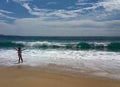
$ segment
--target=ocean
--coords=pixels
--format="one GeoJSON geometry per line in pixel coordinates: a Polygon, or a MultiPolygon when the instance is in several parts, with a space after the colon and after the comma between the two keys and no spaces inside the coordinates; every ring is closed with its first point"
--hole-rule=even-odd
{"type": "Polygon", "coordinates": [[[12,66],[16,66],[17,61],[18,63],[18,58],[16,50],[14,48],[20,47],[23,49],[27,49],[22,52],[23,60],[24,58],[24,63],[20,63],[19,65],[24,65],[34,67],[46,67],[46,66],[51,68],[63,71],[67,71],[75,73],[86,73],[92,75],[103,77],[113,78],[116,79],[120,79],[120,37],[74,37],[43,37],[23,36],[0,36],[0,66],[4,66],[7,67],[12,66]]]}

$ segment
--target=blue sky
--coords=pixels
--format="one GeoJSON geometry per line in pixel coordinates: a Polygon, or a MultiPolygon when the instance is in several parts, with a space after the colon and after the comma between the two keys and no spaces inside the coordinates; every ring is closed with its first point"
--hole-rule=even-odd
{"type": "Polygon", "coordinates": [[[0,34],[11,35],[15,35],[34,36],[120,36],[120,0],[0,0],[0,34]]]}

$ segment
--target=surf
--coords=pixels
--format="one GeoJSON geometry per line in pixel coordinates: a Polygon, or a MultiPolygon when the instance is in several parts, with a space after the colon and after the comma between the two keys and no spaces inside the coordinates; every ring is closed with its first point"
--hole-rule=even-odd
{"type": "Polygon", "coordinates": [[[6,48],[21,47],[25,47],[29,49],[29,48],[40,49],[62,49],[77,50],[99,50],[114,51],[120,51],[120,42],[60,42],[50,41],[52,42],[48,41],[36,41],[32,42],[26,41],[10,41],[6,42],[0,42],[0,48],[6,48]]]}

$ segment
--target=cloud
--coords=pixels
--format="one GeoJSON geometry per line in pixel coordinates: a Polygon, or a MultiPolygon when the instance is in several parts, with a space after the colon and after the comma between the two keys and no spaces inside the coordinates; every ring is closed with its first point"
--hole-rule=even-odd
{"type": "Polygon", "coordinates": [[[17,32],[19,32],[19,30],[17,30],[17,26],[16,25],[12,25],[5,22],[4,21],[0,21],[0,34],[5,34],[5,35],[14,35],[16,33],[17,34],[17,32]],[[17,30],[17,31],[16,31],[17,30]]]}
{"type": "Polygon", "coordinates": [[[103,7],[105,10],[106,11],[110,12],[114,10],[120,10],[120,0],[104,0],[93,3],[84,2],[89,0],[81,0],[83,1],[79,0],[78,1],[76,4],[77,5],[91,5],[91,6],[83,8],[83,9],[88,10],[94,10],[100,7],[103,7]]]}
{"type": "Polygon", "coordinates": [[[120,31],[119,29],[120,25],[120,21],[118,20],[111,21],[99,22],[91,20],[72,20],[64,21],[60,20],[48,21],[42,20],[39,18],[26,18],[24,19],[19,19],[15,21],[15,25],[21,30],[23,35],[30,35],[43,36],[47,35],[50,36],[62,36],[60,35],[65,36],[87,36],[85,35],[92,36],[97,36],[95,35],[102,36],[100,35],[105,36],[118,36],[120,35],[120,31]],[[114,32],[112,31],[115,30],[114,32]],[[118,32],[115,32],[116,31],[118,32]]]}
{"type": "MultiPolygon", "coordinates": [[[[39,17],[47,19],[53,19],[51,18],[56,19],[76,19],[76,18],[81,20],[82,19],[88,19],[97,20],[101,20],[112,19],[108,17],[112,17],[109,15],[112,15],[117,16],[112,13],[116,13],[114,12],[110,12],[116,10],[120,10],[120,1],[118,0],[104,0],[96,2],[87,2],[90,0],[78,0],[75,7],[72,7],[71,5],[72,9],[55,9],[57,10],[53,9],[47,8],[48,9],[40,8],[36,5],[29,2],[33,1],[34,2],[33,0],[12,0],[18,3],[24,7],[30,14],[31,15],[35,16],[39,18],[39,17]],[[105,9],[103,12],[103,9],[100,9],[101,7],[105,9]]],[[[46,2],[46,5],[57,4],[57,2],[46,2]]],[[[118,14],[117,12],[116,14],[118,14]]],[[[69,8],[70,6],[68,7],[69,8]]]]}
{"type": "Polygon", "coordinates": [[[101,6],[103,6],[105,9],[107,11],[120,10],[120,0],[105,0],[102,2],[100,2],[96,5],[101,6]]]}
{"type": "Polygon", "coordinates": [[[80,17],[79,15],[80,19],[82,17],[87,18],[93,20],[103,21],[112,20],[117,20],[115,19],[119,20],[120,10],[120,0],[96,0],[96,2],[94,1],[88,2],[91,0],[78,0],[76,4],[76,6],[79,6],[77,7],[79,11],[80,8],[81,12],[79,13],[80,17]],[[81,15],[81,13],[86,13],[83,15],[81,15]]]}
{"type": "MultiPolygon", "coordinates": [[[[0,10],[0,17],[3,19],[0,21],[0,25],[1,33],[5,33],[13,35],[13,34],[22,35],[27,35],[46,36],[97,36],[95,35],[102,36],[120,36],[120,23],[119,16],[120,12],[119,11],[120,9],[119,0],[102,0],[98,2],[94,2],[88,3],[89,0],[78,0],[77,3],[73,3],[76,4],[70,9],[54,9],[41,7],[34,3],[30,2],[34,0],[12,0],[16,3],[19,3],[25,10],[23,11],[28,11],[30,15],[33,15],[34,18],[25,18],[23,13],[23,17],[21,19],[9,16],[14,13],[6,10],[0,10]],[[11,20],[14,20],[13,24],[10,24],[5,21],[10,19],[11,20]],[[111,21],[108,20],[111,19],[111,21]],[[116,16],[116,20],[115,18],[116,16]]],[[[46,3],[46,6],[53,4],[57,4],[54,2],[50,2],[46,3]]]]}
{"type": "Polygon", "coordinates": [[[12,14],[13,12],[8,11],[4,10],[0,10],[1,13],[12,14]]]}
{"type": "Polygon", "coordinates": [[[34,0],[12,0],[15,2],[19,2],[17,3],[24,2],[29,2],[34,0]]]}
{"type": "Polygon", "coordinates": [[[15,20],[17,18],[9,16],[9,14],[13,14],[14,13],[9,11],[3,10],[1,8],[0,13],[0,18],[4,19],[1,21],[5,21],[6,19],[9,20],[15,20]]]}
{"type": "Polygon", "coordinates": [[[46,16],[48,12],[52,11],[50,10],[44,9],[40,9],[37,7],[31,8],[29,4],[30,3],[23,3],[22,6],[26,9],[27,9],[30,14],[32,15],[39,16],[39,17],[42,16],[46,16]]]}
{"type": "Polygon", "coordinates": [[[76,17],[77,13],[76,15],[75,11],[61,10],[56,10],[44,9],[40,9],[37,7],[31,8],[29,4],[30,3],[24,3],[22,6],[26,9],[27,9],[30,14],[33,15],[43,17],[54,17],[65,18],[76,17]]]}
{"type": "Polygon", "coordinates": [[[120,34],[120,29],[119,31],[120,25],[120,20],[105,21],[101,21],[89,20],[91,19],[87,20],[82,20],[76,19],[66,20],[62,21],[64,20],[44,20],[41,18],[24,18],[20,19],[16,19],[14,23],[12,24],[8,24],[4,22],[0,22],[0,27],[1,25],[0,29],[2,34],[19,35],[24,35],[41,36],[119,36],[120,34]]]}
{"type": "Polygon", "coordinates": [[[34,1],[32,0],[12,0],[12,1],[21,5],[25,3],[28,3],[34,1]]]}
{"type": "Polygon", "coordinates": [[[33,12],[29,5],[29,3],[24,3],[22,6],[26,9],[27,9],[30,14],[35,15],[40,15],[35,13],[36,12],[33,12]]]}
{"type": "Polygon", "coordinates": [[[76,2],[81,3],[89,0],[79,0],[76,2]]]}
{"type": "MultiPolygon", "coordinates": [[[[87,2],[90,0],[78,0],[75,4],[75,5],[80,6],[88,5],[88,6],[92,6],[96,3],[92,2],[87,2]]],[[[85,7],[86,7],[86,6],[85,6],[85,7]]]]}
{"type": "Polygon", "coordinates": [[[17,18],[6,15],[2,13],[0,13],[0,19],[2,17],[8,19],[12,19],[13,20],[17,18]]]}
{"type": "Polygon", "coordinates": [[[56,2],[48,2],[47,5],[56,5],[58,3],[56,2]]]}

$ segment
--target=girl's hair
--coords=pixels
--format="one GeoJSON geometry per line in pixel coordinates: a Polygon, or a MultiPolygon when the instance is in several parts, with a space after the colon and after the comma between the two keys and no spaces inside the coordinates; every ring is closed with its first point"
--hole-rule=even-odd
{"type": "Polygon", "coordinates": [[[19,50],[22,48],[18,47],[19,50]]]}

